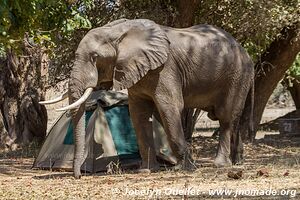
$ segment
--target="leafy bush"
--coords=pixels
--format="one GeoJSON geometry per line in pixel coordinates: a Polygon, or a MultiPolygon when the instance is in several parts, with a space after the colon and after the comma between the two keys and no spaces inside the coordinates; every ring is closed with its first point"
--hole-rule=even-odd
{"type": "Polygon", "coordinates": [[[293,64],[287,73],[289,76],[295,78],[300,79],[300,53],[299,53],[296,58],[293,64]]]}

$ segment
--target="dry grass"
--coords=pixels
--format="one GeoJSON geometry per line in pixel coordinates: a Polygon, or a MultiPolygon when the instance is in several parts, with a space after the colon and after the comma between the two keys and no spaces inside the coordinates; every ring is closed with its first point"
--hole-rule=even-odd
{"type": "MultiPolygon", "coordinates": [[[[241,166],[236,166],[231,168],[219,169],[213,167],[212,161],[216,148],[217,140],[207,137],[198,136],[193,139],[194,155],[198,168],[195,172],[173,171],[169,170],[151,174],[136,174],[131,171],[114,174],[97,174],[84,176],[79,180],[75,180],[70,172],[56,172],[37,170],[31,170],[31,166],[34,160],[33,156],[37,153],[29,150],[18,151],[11,153],[0,152],[0,198],[3,199],[154,199],[215,199],[219,198],[228,199],[233,199],[233,196],[208,195],[210,190],[218,189],[247,190],[247,189],[266,190],[270,189],[278,191],[285,190],[297,190],[298,193],[294,199],[300,199],[300,138],[288,138],[275,135],[262,140],[255,144],[249,144],[245,146],[245,163],[241,166]],[[198,195],[169,195],[169,191],[175,192],[189,188],[195,192],[199,192],[198,195]],[[242,171],[242,178],[237,180],[228,178],[228,171],[234,172],[237,171],[242,171]],[[130,195],[125,193],[129,191],[132,192],[148,192],[148,195],[130,195]],[[267,171],[268,175],[259,176],[257,173],[261,169],[267,171]],[[151,191],[158,193],[151,196],[151,191]]],[[[256,196],[251,199],[285,199],[289,197],[278,195],[276,196],[256,196]]],[[[250,199],[249,196],[239,195],[237,199],[250,199]]]]}

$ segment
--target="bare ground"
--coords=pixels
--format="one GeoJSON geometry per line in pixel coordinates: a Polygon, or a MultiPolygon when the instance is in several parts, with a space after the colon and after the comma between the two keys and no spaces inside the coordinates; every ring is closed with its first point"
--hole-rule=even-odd
{"type": "MultiPolygon", "coordinates": [[[[217,139],[211,137],[213,130],[219,124],[209,121],[204,114],[197,125],[192,144],[193,156],[197,165],[197,170],[193,172],[166,170],[157,173],[147,174],[137,174],[131,171],[118,171],[114,174],[87,174],[79,180],[75,180],[70,172],[61,172],[30,169],[38,152],[37,148],[26,148],[8,153],[0,149],[0,199],[122,199],[237,199],[300,199],[300,137],[287,137],[276,132],[259,132],[256,138],[262,138],[267,134],[266,138],[257,140],[255,144],[245,144],[245,161],[243,165],[226,168],[215,168],[212,163],[217,147],[217,139]],[[229,177],[239,178],[234,179],[229,177]]],[[[269,121],[292,110],[290,109],[272,109],[265,113],[264,120],[269,121]]],[[[52,112],[55,108],[63,105],[57,105],[53,107],[47,107],[50,112],[49,128],[59,113],[52,112]]]]}
{"type": "MultiPolygon", "coordinates": [[[[210,137],[204,137],[199,134],[195,134],[193,141],[193,154],[197,164],[198,169],[194,172],[189,172],[168,170],[150,174],[136,174],[131,171],[119,171],[115,174],[96,174],[92,175],[88,174],[79,180],[75,180],[70,172],[55,172],[39,170],[31,170],[32,163],[37,152],[30,149],[21,150],[11,153],[0,152],[0,199],[154,199],[215,199],[219,198],[228,199],[259,199],[287,199],[291,197],[294,199],[300,199],[300,137],[286,137],[279,135],[271,135],[264,139],[259,140],[254,144],[245,144],[245,163],[240,166],[235,166],[231,168],[214,168],[212,162],[217,146],[217,140],[210,137]],[[222,191],[222,188],[233,193],[230,195],[211,194],[208,192],[222,191]],[[238,171],[242,177],[238,179],[229,178],[228,173],[234,174],[238,171]],[[267,191],[281,193],[274,196],[270,195],[260,196],[267,191]],[[247,192],[252,191],[260,192],[260,195],[248,196],[247,192]],[[236,191],[243,192],[238,195],[234,198],[236,191]],[[289,195],[285,195],[288,191],[289,195]]],[[[266,134],[262,132],[259,134],[266,134]]]]}

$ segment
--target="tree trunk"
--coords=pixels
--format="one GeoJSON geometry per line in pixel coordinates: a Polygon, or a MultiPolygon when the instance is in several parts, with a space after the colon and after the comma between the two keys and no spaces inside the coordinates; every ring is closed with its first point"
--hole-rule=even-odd
{"type": "Polygon", "coordinates": [[[187,27],[194,25],[194,23],[196,12],[200,3],[200,0],[177,0],[176,5],[178,13],[175,18],[175,22],[174,26],[182,28],[187,27]]]}
{"type": "MultiPolygon", "coordinates": [[[[281,32],[281,36],[274,40],[263,54],[258,62],[255,66],[256,74],[255,83],[254,108],[253,112],[254,120],[253,118],[254,123],[253,126],[254,132],[252,132],[248,129],[249,125],[244,119],[241,123],[241,129],[246,131],[244,139],[253,139],[260,123],[264,109],[270,96],[280,80],[282,79],[285,73],[293,63],[297,55],[300,50],[300,45],[299,28],[300,24],[299,23],[289,27],[285,27],[281,32]]],[[[246,105],[246,110],[251,105],[246,105]]]]}
{"type": "Polygon", "coordinates": [[[40,141],[43,140],[46,134],[47,124],[47,113],[45,107],[39,104],[39,101],[44,99],[48,65],[48,58],[46,53],[40,46],[34,46],[28,42],[28,35],[26,34],[24,38],[23,45],[19,52],[21,52],[18,57],[15,51],[10,49],[7,52],[5,60],[1,62],[1,67],[0,78],[2,81],[3,87],[2,96],[0,100],[1,110],[6,130],[7,128],[8,135],[5,140],[6,146],[10,147],[15,143],[19,143],[26,144],[32,141],[34,137],[37,137],[40,141]]]}
{"type": "MultiPolygon", "coordinates": [[[[8,133],[7,133],[5,124],[3,123],[6,121],[4,121],[2,112],[0,112],[0,148],[6,147],[4,145],[6,142],[6,138],[8,137],[8,133]]],[[[0,105],[1,109],[2,107],[2,105],[0,105]]]]}
{"type": "Polygon", "coordinates": [[[300,109],[300,82],[299,78],[296,78],[292,80],[292,86],[287,85],[287,88],[291,94],[293,100],[296,108],[297,110],[300,109]]]}

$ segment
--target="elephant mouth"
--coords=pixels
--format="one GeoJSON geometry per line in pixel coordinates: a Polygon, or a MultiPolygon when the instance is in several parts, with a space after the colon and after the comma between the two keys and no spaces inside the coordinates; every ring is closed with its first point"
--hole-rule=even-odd
{"type": "Polygon", "coordinates": [[[96,90],[111,90],[113,86],[113,81],[108,81],[104,82],[101,82],[97,88],[96,86],[96,90]]]}

